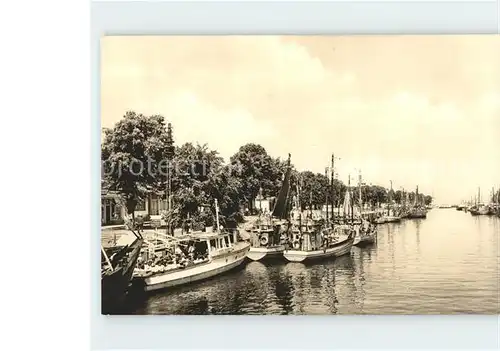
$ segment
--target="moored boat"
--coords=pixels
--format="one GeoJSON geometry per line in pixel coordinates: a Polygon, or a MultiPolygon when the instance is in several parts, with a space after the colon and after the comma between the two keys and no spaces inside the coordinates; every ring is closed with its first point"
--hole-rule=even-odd
{"type": "Polygon", "coordinates": [[[349,190],[344,199],[344,211],[346,214],[345,218],[351,218],[351,224],[354,226],[355,234],[353,245],[360,247],[367,246],[374,243],[376,238],[376,226],[371,224],[369,220],[365,219],[370,217],[369,213],[363,215],[363,203],[362,192],[361,188],[363,183],[362,182],[361,173],[359,174],[358,189],[358,196],[359,194],[358,203],[359,214],[358,218],[354,218],[354,208],[351,204],[351,198],[349,190]],[[351,215],[349,217],[349,211],[351,211],[351,215]]]}
{"type": "Polygon", "coordinates": [[[256,261],[260,260],[281,258],[285,249],[286,235],[284,228],[284,221],[288,216],[287,212],[289,203],[291,164],[290,160],[291,156],[289,153],[288,157],[287,166],[280,191],[273,209],[272,214],[266,215],[261,214],[254,225],[249,230],[251,238],[251,247],[246,256],[251,260],[256,261]]]}
{"type": "Polygon", "coordinates": [[[338,257],[349,254],[354,242],[354,230],[351,228],[344,230],[340,227],[336,227],[338,228],[332,231],[307,231],[300,234],[298,230],[294,230],[294,235],[300,235],[294,242],[294,248],[285,250],[283,254],[286,259],[291,262],[305,262],[338,257]],[[342,231],[346,231],[348,233],[342,233],[342,231]]]}
{"type": "Polygon", "coordinates": [[[376,223],[379,224],[392,223],[396,223],[401,221],[401,217],[398,216],[384,215],[376,219],[376,223]]]}
{"type": "Polygon", "coordinates": [[[421,196],[419,194],[418,185],[416,188],[415,197],[413,205],[409,210],[407,216],[407,218],[412,219],[426,218],[427,216],[427,208],[425,205],[423,200],[421,200],[421,196]]]}
{"type": "Polygon", "coordinates": [[[112,254],[108,252],[101,246],[101,296],[101,314],[112,314],[118,311],[125,299],[139,255],[143,241],[142,236],[132,231],[136,237],[131,244],[116,248],[112,254]]]}
{"type": "Polygon", "coordinates": [[[250,229],[251,235],[251,246],[247,256],[250,260],[256,261],[266,259],[273,259],[282,257],[285,247],[281,233],[281,225],[269,219],[269,223],[263,223],[259,221],[253,225],[254,226],[250,229]]]}
{"type": "Polygon", "coordinates": [[[183,236],[173,237],[158,233],[165,245],[164,255],[154,263],[149,262],[137,268],[134,272],[133,285],[146,292],[178,286],[203,280],[226,272],[241,265],[250,249],[250,243],[240,240],[238,231],[224,232],[219,229],[218,216],[218,208],[216,202],[217,228],[214,232],[194,232],[183,236]]]}

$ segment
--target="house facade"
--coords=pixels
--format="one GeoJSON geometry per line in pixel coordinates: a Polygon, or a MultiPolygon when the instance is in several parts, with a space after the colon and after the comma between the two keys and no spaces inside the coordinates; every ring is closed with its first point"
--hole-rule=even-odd
{"type": "MultiPolygon", "coordinates": [[[[116,225],[123,224],[127,212],[120,195],[116,192],[103,189],[101,191],[101,225],[116,225]]],[[[166,210],[167,206],[167,200],[160,194],[152,194],[143,201],[139,201],[134,212],[134,216],[137,217],[141,216],[155,218],[160,220],[162,212],[166,210]]]]}

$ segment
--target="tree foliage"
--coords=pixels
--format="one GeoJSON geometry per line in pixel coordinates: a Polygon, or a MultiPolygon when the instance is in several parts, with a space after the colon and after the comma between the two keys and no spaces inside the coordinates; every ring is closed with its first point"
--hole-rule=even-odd
{"type": "MultiPolygon", "coordinates": [[[[108,189],[118,191],[122,196],[128,212],[133,214],[138,202],[145,199],[150,193],[166,190],[166,166],[170,167],[173,200],[178,218],[190,217],[207,225],[213,224],[214,213],[213,206],[214,198],[218,201],[221,219],[242,219],[242,209],[247,205],[251,210],[260,190],[265,198],[275,197],[279,192],[287,165],[287,159],[275,158],[269,155],[263,146],[251,143],[241,146],[226,165],[216,150],[212,150],[206,145],[187,143],[176,147],[172,161],[167,163],[167,136],[165,118],[159,115],[147,116],[130,111],[111,129],[105,129],[101,152],[103,164],[103,183],[108,189]]],[[[300,188],[300,203],[302,208],[311,207],[319,210],[327,201],[337,206],[342,204],[348,187],[336,178],[331,186],[331,180],[327,175],[308,171],[297,172],[292,163],[291,188],[291,197],[297,196],[297,184],[300,188]]],[[[387,202],[390,194],[393,201],[398,204],[403,202],[403,194],[400,190],[392,191],[377,185],[362,185],[361,190],[363,203],[373,207],[387,202]]],[[[420,194],[419,201],[428,205],[433,201],[431,196],[420,194]]],[[[358,203],[359,185],[352,185],[353,201],[358,203]]],[[[415,192],[408,193],[410,204],[415,201],[415,192]]]]}
{"type": "Polygon", "coordinates": [[[149,194],[160,186],[162,178],[158,171],[161,161],[165,156],[166,128],[164,118],[158,115],[146,116],[130,111],[111,129],[104,129],[104,138],[101,149],[102,169],[105,181],[111,190],[119,192],[124,198],[127,212],[133,214],[137,203],[145,198],[149,194]]]}

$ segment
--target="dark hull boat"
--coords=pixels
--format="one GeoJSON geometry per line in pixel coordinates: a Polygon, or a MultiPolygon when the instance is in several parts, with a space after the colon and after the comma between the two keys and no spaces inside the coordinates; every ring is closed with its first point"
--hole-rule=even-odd
{"type": "Polygon", "coordinates": [[[106,253],[103,251],[108,268],[101,274],[101,314],[110,314],[117,313],[123,302],[126,296],[139,255],[143,242],[143,238],[137,238],[132,244],[122,248],[114,254],[112,259],[108,259],[106,253]]]}

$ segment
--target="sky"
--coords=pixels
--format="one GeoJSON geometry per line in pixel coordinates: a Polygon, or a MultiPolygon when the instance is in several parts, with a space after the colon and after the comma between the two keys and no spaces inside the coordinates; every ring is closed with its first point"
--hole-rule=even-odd
{"type": "Polygon", "coordinates": [[[129,109],[146,115],[161,114],[173,125],[175,143],[179,145],[185,142],[206,143],[227,159],[247,142],[259,143],[273,156],[285,159],[289,152],[297,169],[324,173],[333,152],[339,177],[344,182],[361,174],[365,182],[389,187],[391,180],[394,189],[414,190],[418,184],[420,191],[434,196],[437,203],[456,203],[474,196],[480,186],[483,199],[500,186],[500,35],[467,36],[148,36],[124,36],[104,37],[101,41],[101,127],[112,127],[129,109]]]}

